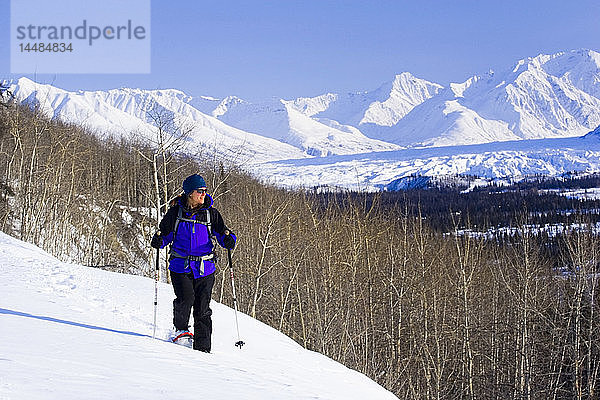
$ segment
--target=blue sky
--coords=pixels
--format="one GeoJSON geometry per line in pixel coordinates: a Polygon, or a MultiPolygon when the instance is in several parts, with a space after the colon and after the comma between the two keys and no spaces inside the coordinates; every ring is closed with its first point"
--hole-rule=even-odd
{"type": "MultiPolygon", "coordinates": [[[[318,95],[327,92],[345,92],[371,90],[392,79],[395,74],[408,71],[419,77],[445,85],[451,82],[461,82],[474,74],[510,66],[520,58],[579,48],[600,49],[600,4],[599,0],[551,1],[526,0],[382,1],[279,0],[275,1],[178,1],[152,0],[151,8],[151,74],[77,74],[37,75],[34,80],[71,90],[91,90],[121,87],[139,87],[148,89],[178,88],[193,96],[206,95],[222,98],[228,95],[236,95],[249,100],[271,97],[289,98],[318,95]]],[[[9,51],[9,0],[0,0],[0,32],[4,38],[0,43],[0,70],[4,79],[22,76],[10,74],[9,51]]]]}

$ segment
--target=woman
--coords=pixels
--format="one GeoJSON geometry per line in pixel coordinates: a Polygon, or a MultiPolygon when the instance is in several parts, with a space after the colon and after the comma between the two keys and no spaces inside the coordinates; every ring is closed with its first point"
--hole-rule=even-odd
{"type": "Polygon", "coordinates": [[[213,285],[216,259],[213,251],[215,239],[225,249],[233,249],[236,242],[236,236],[228,230],[219,211],[212,206],[213,200],[206,192],[206,183],[201,175],[191,175],[184,180],[183,185],[184,194],[175,199],[159,225],[159,230],[152,239],[151,246],[158,249],[170,245],[169,270],[176,298],[173,303],[173,322],[175,330],[171,340],[176,342],[181,338],[193,336],[188,329],[191,310],[193,306],[194,323],[193,348],[205,352],[210,352],[212,327],[210,303],[213,285]]]}

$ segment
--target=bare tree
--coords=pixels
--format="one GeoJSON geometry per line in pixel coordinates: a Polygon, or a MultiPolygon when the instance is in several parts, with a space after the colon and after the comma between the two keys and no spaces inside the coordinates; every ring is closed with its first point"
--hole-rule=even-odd
{"type": "MultiPolygon", "coordinates": [[[[156,215],[157,226],[168,205],[169,199],[173,197],[174,188],[173,183],[179,167],[173,168],[177,154],[184,148],[187,138],[195,127],[185,121],[178,121],[172,112],[166,109],[156,102],[151,102],[146,112],[146,116],[154,127],[154,132],[149,138],[149,142],[152,152],[149,156],[138,150],[139,155],[151,165],[154,190],[154,207],[156,215]]],[[[164,280],[169,278],[161,266],[159,270],[159,279],[164,280]]]]}
{"type": "Polygon", "coordinates": [[[10,105],[14,103],[14,95],[12,91],[10,89],[10,82],[6,80],[4,80],[0,82],[0,106],[2,106],[6,108],[10,107],[10,105]]]}

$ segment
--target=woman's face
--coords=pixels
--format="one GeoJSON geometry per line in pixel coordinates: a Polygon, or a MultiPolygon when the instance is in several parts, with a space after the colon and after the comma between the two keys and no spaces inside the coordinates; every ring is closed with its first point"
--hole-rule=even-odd
{"type": "Polygon", "coordinates": [[[206,188],[202,188],[200,189],[196,189],[189,194],[190,205],[194,206],[205,203],[204,202],[204,201],[206,194],[206,188]]]}

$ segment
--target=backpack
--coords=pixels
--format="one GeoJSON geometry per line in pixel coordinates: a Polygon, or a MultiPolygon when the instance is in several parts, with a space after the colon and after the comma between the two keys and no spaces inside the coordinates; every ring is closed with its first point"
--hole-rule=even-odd
{"type": "MultiPolygon", "coordinates": [[[[183,217],[183,207],[179,205],[178,213],[173,230],[173,243],[175,242],[178,226],[181,221],[193,223],[192,228],[192,233],[194,233],[196,224],[201,224],[207,226],[208,234],[210,239],[213,244],[213,250],[214,248],[214,241],[215,237],[212,228],[210,214],[210,210],[205,208],[206,214],[206,222],[183,217]]],[[[204,261],[211,261],[216,264],[217,260],[217,257],[214,251],[209,254],[202,256],[192,256],[194,255],[185,256],[178,254],[171,245],[170,257],[181,258],[186,259],[185,264],[186,268],[190,260],[199,261],[201,262],[200,273],[204,274],[204,261]]]]}

